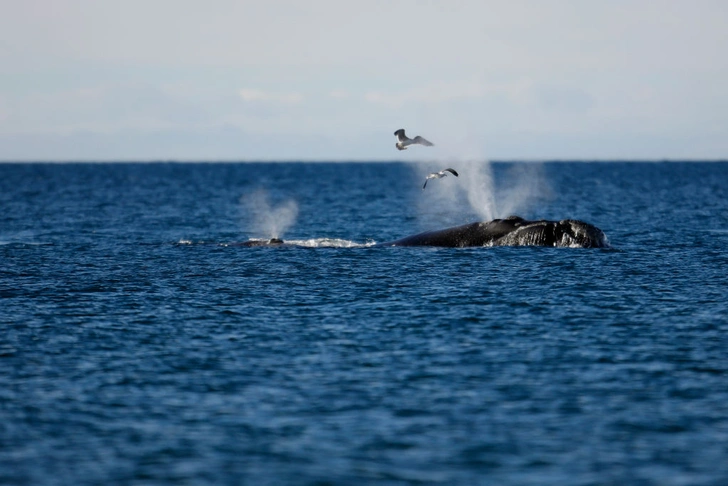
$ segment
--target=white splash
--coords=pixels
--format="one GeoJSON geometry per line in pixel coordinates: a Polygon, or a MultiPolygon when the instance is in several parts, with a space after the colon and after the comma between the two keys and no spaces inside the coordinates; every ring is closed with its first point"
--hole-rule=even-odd
{"type": "MultiPolygon", "coordinates": [[[[261,245],[251,245],[258,247],[269,247],[274,248],[289,247],[312,248],[367,248],[376,245],[376,242],[371,240],[364,243],[360,243],[349,240],[334,238],[321,238],[299,239],[284,240],[280,245],[268,245],[269,239],[257,238],[250,238],[247,242],[256,243],[261,243],[261,245]]],[[[224,243],[219,246],[240,246],[240,244],[230,244],[224,243]]]]}
{"type": "Polygon", "coordinates": [[[471,208],[478,216],[483,221],[488,221],[494,219],[498,214],[493,173],[490,163],[486,161],[469,160],[458,163],[462,177],[462,188],[465,192],[471,208]]]}
{"type": "Polygon", "coordinates": [[[297,246],[313,248],[352,248],[371,247],[377,243],[370,241],[366,243],[358,243],[353,241],[335,238],[310,238],[312,239],[300,240],[285,240],[286,244],[297,246]]]}
{"type": "Polygon", "coordinates": [[[252,230],[257,234],[261,234],[271,238],[280,238],[295,222],[298,215],[298,204],[292,199],[286,200],[275,206],[271,203],[267,191],[261,189],[249,194],[240,197],[240,202],[244,210],[250,213],[253,219],[253,226],[252,230]]]}
{"type": "Polygon", "coordinates": [[[462,213],[464,208],[468,208],[468,213],[474,213],[482,222],[514,215],[520,215],[527,218],[533,214],[537,202],[549,196],[551,192],[545,179],[541,164],[531,163],[518,163],[511,166],[497,182],[491,162],[486,160],[468,159],[443,159],[437,162],[415,165],[418,176],[422,178],[429,172],[452,166],[459,174],[459,178],[449,177],[437,180],[434,184],[429,184],[419,199],[421,211],[432,217],[433,210],[439,219],[449,223],[473,217],[462,213]]]}
{"type": "Polygon", "coordinates": [[[526,217],[532,217],[533,212],[537,210],[536,206],[540,201],[552,198],[552,192],[543,172],[543,164],[530,162],[512,164],[505,176],[498,193],[498,217],[506,217],[512,215],[522,215],[526,217]]]}

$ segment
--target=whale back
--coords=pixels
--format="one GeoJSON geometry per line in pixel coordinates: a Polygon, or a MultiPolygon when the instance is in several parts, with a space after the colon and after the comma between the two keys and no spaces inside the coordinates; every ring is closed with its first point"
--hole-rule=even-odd
{"type": "Polygon", "coordinates": [[[549,221],[545,220],[531,221],[515,216],[502,219],[497,219],[487,222],[476,222],[446,229],[424,232],[384,244],[392,246],[428,246],[451,247],[501,246],[538,246],[561,247],[601,248],[610,246],[606,236],[600,229],[588,223],[576,220],[549,221]]]}

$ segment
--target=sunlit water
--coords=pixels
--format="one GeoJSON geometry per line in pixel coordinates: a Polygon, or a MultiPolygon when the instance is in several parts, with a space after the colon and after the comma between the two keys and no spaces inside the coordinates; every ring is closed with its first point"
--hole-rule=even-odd
{"type": "Polygon", "coordinates": [[[644,484],[665,485],[728,484],[728,163],[480,164],[451,162],[461,175],[423,183],[426,173],[439,167],[396,164],[0,164],[0,484],[58,484],[644,484]],[[600,227],[610,239],[612,249],[512,247],[455,249],[377,247],[372,245],[418,232],[512,214],[531,219],[580,219],[600,227]],[[295,243],[296,247],[246,248],[234,243],[275,237],[295,243]]]}

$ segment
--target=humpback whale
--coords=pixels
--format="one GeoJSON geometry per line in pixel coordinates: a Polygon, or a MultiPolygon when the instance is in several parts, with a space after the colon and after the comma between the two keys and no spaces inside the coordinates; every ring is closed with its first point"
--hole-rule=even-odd
{"type": "Polygon", "coordinates": [[[455,227],[421,233],[381,244],[385,246],[427,246],[450,247],[507,246],[538,246],[561,247],[602,248],[610,247],[605,234],[599,228],[583,221],[573,220],[550,221],[546,220],[529,221],[517,216],[511,216],[504,219],[496,219],[486,222],[476,222],[455,227]]]}
{"type": "Polygon", "coordinates": [[[409,145],[418,144],[426,146],[433,146],[434,144],[420,136],[416,136],[412,139],[408,138],[405,134],[405,129],[397,129],[394,133],[397,139],[397,143],[395,145],[398,150],[406,150],[409,145]]]}
{"type": "MultiPolygon", "coordinates": [[[[526,220],[516,215],[511,217],[484,222],[476,222],[454,227],[420,233],[389,242],[379,243],[374,246],[406,247],[419,246],[452,247],[517,246],[571,247],[582,248],[609,248],[610,244],[602,230],[586,222],[568,219],[559,221],[539,220],[526,220]]],[[[259,247],[295,246],[277,238],[267,240],[252,240],[240,243],[234,246],[259,247]]]]}
{"type": "Polygon", "coordinates": [[[234,244],[234,246],[255,247],[261,247],[280,246],[285,244],[283,240],[275,237],[268,240],[251,240],[239,243],[234,244]]]}

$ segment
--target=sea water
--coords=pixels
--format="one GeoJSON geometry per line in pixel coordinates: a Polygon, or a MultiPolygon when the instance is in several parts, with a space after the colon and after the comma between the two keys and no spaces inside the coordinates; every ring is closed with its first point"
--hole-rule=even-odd
{"type": "Polygon", "coordinates": [[[17,485],[114,484],[554,484],[638,484],[663,485],[728,484],[728,163],[519,163],[451,162],[461,175],[423,183],[433,164],[375,163],[278,163],[0,164],[0,483],[17,485]],[[612,246],[607,249],[520,247],[480,248],[393,248],[374,245],[411,234],[512,214],[529,219],[581,219],[604,230],[612,246]],[[290,247],[246,248],[235,243],[276,237],[297,243],[290,247]]]}

